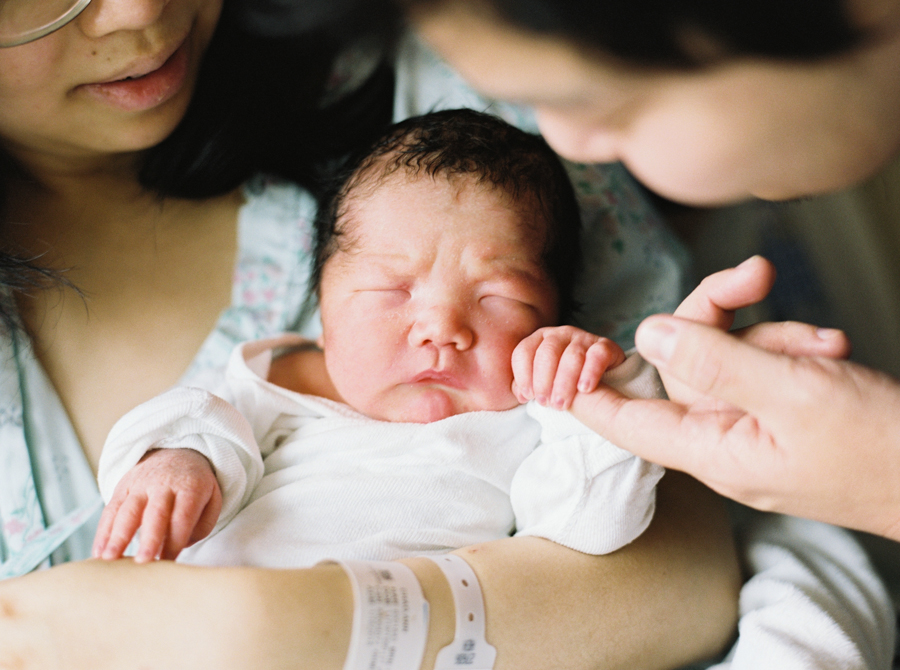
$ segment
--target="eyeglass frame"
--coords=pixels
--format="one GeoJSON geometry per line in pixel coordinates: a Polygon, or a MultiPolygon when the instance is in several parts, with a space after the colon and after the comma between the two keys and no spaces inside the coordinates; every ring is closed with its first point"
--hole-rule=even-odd
{"type": "Polygon", "coordinates": [[[26,32],[8,42],[0,38],[0,48],[7,48],[17,46],[35,41],[60,29],[71,22],[90,4],[91,0],[76,0],[70,9],[65,12],[62,16],[47,24],[26,32]]]}

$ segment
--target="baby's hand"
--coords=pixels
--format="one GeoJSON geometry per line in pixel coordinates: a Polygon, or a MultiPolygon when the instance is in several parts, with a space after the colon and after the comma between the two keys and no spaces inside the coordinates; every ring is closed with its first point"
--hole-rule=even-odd
{"type": "Polygon", "coordinates": [[[147,453],[142,459],[118,484],[111,499],[102,513],[92,551],[93,558],[119,559],[140,527],[140,545],[134,560],[140,564],[158,558],[174,560],[183,548],[207,536],[214,527],[222,507],[222,498],[219,485],[209,461],[199,452],[189,449],[160,449],[147,453]]]}
{"type": "Polygon", "coordinates": [[[559,326],[539,329],[519,343],[512,354],[513,390],[518,400],[523,403],[533,399],[542,405],[566,411],[570,406],[577,392],[588,393],[595,389],[605,371],[622,363],[626,359],[623,350],[611,340],[587,332],[572,326],[559,326]]]}

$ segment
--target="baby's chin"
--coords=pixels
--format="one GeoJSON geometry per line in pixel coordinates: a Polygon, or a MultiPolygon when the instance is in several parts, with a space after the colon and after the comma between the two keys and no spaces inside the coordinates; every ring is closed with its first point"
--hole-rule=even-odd
{"type": "Polygon", "coordinates": [[[393,406],[384,408],[380,416],[369,415],[384,421],[411,423],[430,423],[468,412],[479,411],[501,411],[514,408],[519,404],[512,394],[507,398],[488,401],[482,398],[471,398],[464,394],[439,387],[429,387],[417,391],[414,395],[393,406]]]}

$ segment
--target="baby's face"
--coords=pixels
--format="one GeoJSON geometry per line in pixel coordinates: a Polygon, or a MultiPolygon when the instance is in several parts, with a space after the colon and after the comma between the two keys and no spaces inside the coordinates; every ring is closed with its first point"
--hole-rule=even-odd
{"type": "Polygon", "coordinates": [[[337,391],[346,403],[374,419],[423,423],[474,410],[505,410],[518,404],[511,391],[511,353],[518,342],[539,327],[553,324],[556,318],[556,291],[539,261],[544,239],[543,224],[525,217],[509,203],[506,193],[475,184],[470,178],[410,177],[400,170],[375,189],[348,197],[341,248],[324,266],[320,292],[326,366],[337,391]]]}

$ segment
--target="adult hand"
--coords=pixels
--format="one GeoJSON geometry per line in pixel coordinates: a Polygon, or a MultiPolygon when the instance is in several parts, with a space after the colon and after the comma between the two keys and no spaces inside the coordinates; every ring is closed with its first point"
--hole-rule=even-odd
{"type": "MultiPolygon", "coordinates": [[[[628,399],[607,388],[576,397],[572,411],[581,420],[617,444],[649,460],[689,473],[722,494],[757,508],[813,518],[900,539],[900,384],[889,376],[837,358],[847,355],[849,347],[843,333],[795,323],[765,324],[737,333],[723,333],[721,315],[714,309],[703,312],[704,299],[691,302],[676,316],[653,316],[639,327],[635,343],[643,356],[659,368],[672,401],[628,399]]],[[[711,302],[727,312],[749,297],[727,287],[711,302]]]]}

